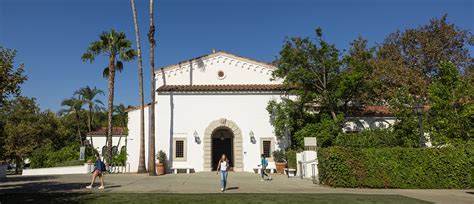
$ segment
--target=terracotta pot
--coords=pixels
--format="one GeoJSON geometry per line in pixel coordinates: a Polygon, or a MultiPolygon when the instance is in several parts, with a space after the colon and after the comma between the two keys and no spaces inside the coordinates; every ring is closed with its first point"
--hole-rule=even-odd
{"type": "Polygon", "coordinates": [[[276,168],[276,172],[280,174],[283,174],[284,172],[284,168],[286,167],[286,163],[282,162],[276,162],[275,164],[276,168]]]}
{"type": "Polygon", "coordinates": [[[162,163],[156,163],[156,165],[155,166],[157,175],[162,175],[166,174],[166,165],[162,163]]]}

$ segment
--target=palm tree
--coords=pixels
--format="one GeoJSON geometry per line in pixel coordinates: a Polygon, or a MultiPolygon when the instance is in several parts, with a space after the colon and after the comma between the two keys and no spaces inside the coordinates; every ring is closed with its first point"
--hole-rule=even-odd
{"type": "Polygon", "coordinates": [[[140,106],[140,131],[139,129],[140,134],[139,136],[140,142],[138,173],[146,173],[145,158],[145,141],[144,130],[145,132],[144,123],[144,106],[143,83],[143,77],[142,60],[140,44],[140,40],[138,24],[137,15],[135,4],[135,0],[131,0],[134,23],[136,39],[138,59],[139,86],[140,106]]]}
{"type": "Polygon", "coordinates": [[[129,61],[133,60],[136,56],[136,51],[132,49],[132,45],[131,41],[126,39],[126,35],[122,32],[118,32],[113,29],[109,32],[104,32],[99,36],[99,40],[91,43],[86,52],[82,55],[82,60],[85,61],[93,62],[97,56],[102,55],[106,55],[109,59],[108,66],[104,70],[103,75],[108,78],[108,104],[107,106],[108,110],[107,119],[108,117],[107,128],[107,153],[108,163],[109,165],[112,158],[112,122],[113,104],[114,94],[115,72],[116,70],[120,71],[123,69],[123,65],[122,61],[129,61]]]}
{"type": "Polygon", "coordinates": [[[76,121],[77,135],[80,142],[81,146],[83,146],[83,142],[80,129],[80,117],[79,113],[80,113],[82,109],[83,101],[79,99],[75,98],[69,98],[71,99],[66,99],[61,102],[61,106],[65,106],[66,108],[60,110],[60,115],[74,114],[75,116],[76,121]]]}
{"type": "MultiPolygon", "coordinates": [[[[88,86],[81,88],[74,93],[76,95],[88,106],[88,118],[87,123],[88,121],[88,131],[91,132],[92,130],[92,126],[93,116],[94,110],[100,109],[99,103],[101,105],[103,105],[103,103],[98,99],[96,99],[96,96],[100,95],[104,95],[104,92],[101,90],[96,88],[96,87],[92,88],[88,86]]],[[[90,138],[92,148],[94,148],[92,137],[91,135],[90,138]]]]}
{"type": "Polygon", "coordinates": [[[151,95],[150,116],[150,120],[149,127],[150,125],[149,142],[148,162],[149,170],[149,176],[156,176],[155,165],[155,79],[154,48],[156,44],[154,36],[155,34],[154,18],[153,11],[153,0],[150,0],[150,29],[148,35],[150,46],[150,54],[151,74],[152,78],[151,83],[151,95]]]}

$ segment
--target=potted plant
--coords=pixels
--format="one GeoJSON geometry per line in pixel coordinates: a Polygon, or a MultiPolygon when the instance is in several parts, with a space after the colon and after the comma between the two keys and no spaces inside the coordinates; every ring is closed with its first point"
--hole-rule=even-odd
{"type": "Polygon", "coordinates": [[[286,166],[285,155],[283,151],[284,150],[277,150],[272,153],[276,168],[277,173],[283,174],[286,166]]]}
{"type": "Polygon", "coordinates": [[[158,163],[156,163],[156,171],[157,175],[164,175],[166,172],[166,170],[167,157],[166,153],[164,151],[160,150],[156,156],[156,158],[158,161],[158,163]]]}

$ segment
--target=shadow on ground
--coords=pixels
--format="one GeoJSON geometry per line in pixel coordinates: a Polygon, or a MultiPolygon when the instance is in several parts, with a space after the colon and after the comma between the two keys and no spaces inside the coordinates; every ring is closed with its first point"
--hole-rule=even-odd
{"type": "Polygon", "coordinates": [[[0,178],[0,182],[3,183],[16,182],[20,182],[29,181],[27,182],[36,181],[49,180],[59,178],[56,176],[9,176],[5,178],[0,178]]]}
{"type": "MultiPolygon", "coordinates": [[[[83,183],[71,183],[49,182],[32,182],[30,183],[15,183],[3,185],[0,186],[0,194],[9,193],[56,193],[56,192],[60,193],[78,191],[83,190],[81,191],[86,191],[85,187],[90,183],[85,182],[83,183]]],[[[118,188],[122,185],[115,185],[111,183],[107,185],[106,191],[108,189],[118,188]]]]}

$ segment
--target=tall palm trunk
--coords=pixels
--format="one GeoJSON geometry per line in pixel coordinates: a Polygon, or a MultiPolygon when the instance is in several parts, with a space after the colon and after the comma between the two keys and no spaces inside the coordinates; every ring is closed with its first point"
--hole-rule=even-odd
{"type": "Polygon", "coordinates": [[[112,161],[112,120],[113,110],[114,90],[115,70],[115,56],[111,55],[109,59],[109,79],[108,90],[109,94],[108,99],[108,115],[107,136],[107,162],[109,167],[112,161]]]}
{"type": "Polygon", "coordinates": [[[138,173],[145,173],[146,171],[145,160],[145,141],[144,130],[145,132],[144,123],[144,107],[143,84],[143,76],[142,61],[140,44],[139,29],[138,25],[137,14],[135,4],[135,0],[131,0],[132,6],[133,16],[135,28],[136,41],[137,47],[138,63],[139,81],[139,85],[140,107],[140,127],[139,134],[140,143],[138,171],[138,173]]]}
{"type": "Polygon", "coordinates": [[[155,31],[153,11],[153,0],[150,0],[150,29],[148,35],[150,46],[150,56],[151,72],[152,78],[151,83],[151,98],[150,113],[150,117],[149,148],[148,157],[149,175],[152,176],[156,176],[155,165],[155,70],[154,57],[155,37],[154,39],[155,31]]]}
{"type": "MultiPolygon", "coordinates": [[[[93,109],[92,111],[93,108],[91,103],[89,103],[89,110],[88,125],[88,130],[90,134],[91,130],[92,116],[93,112],[92,114],[93,109]]],[[[91,134],[90,136],[90,143],[92,148],[94,148],[93,139],[91,134]]]]}

